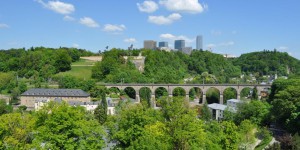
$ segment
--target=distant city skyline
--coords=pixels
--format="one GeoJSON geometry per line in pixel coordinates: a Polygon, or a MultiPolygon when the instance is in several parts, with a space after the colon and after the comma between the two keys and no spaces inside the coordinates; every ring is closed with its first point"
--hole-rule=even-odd
{"type": "Polygon", "coordinates": [[[258,0],[254,0],[245,2],[240,0],[222,1],[182,0],[150,0],[122,1],[118,0],[102,1],[95,0],[85,1],[59,0],[0,0],[0,49],[40,47],[39,46],[56,48],[61,47],[73,47],[85,49],[95,52],[104,51],[106,46],[110,48],[117,48],[128,49],[132,43],[134,48],[143,48],[143,41],[147,39],[152,39],[158,41],[165,41],[169,43],[169,47],[173,47],[174,40],[180,39],[185,40],[186,47],[192,47],[196,50],[196,35],[202,35],[203,39],[203,50],[211,50],[215,53],[225,54],[229,54],[237,56],[241,54],[256,51],[261,51],[265,49],[271,50],[276,49],[282,52],[286,52],[293,57],[300,58],[299,28],[300,24],[300,8],[299,10],[300,1],[296,0],[284,1],[286,0],[266,0],[262,1],[258,0]]]}

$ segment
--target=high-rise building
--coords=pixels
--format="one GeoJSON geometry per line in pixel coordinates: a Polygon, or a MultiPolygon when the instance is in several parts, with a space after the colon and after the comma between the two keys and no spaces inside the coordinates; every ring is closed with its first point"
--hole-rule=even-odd
{"type": "Polygon", "coordinates": [[[199,50],[203,49],[203,39],[201,35],[198,35],[196,39],[196,49],[199,50]]]}
{"type": "Polygon", "coordinates": [[[174,48],[178,50],[182,50],[183,47],[184,49],[185,45],[185,40],[175,40],[174,47],[174,48]]]}
{"type": "Polygon", "coordinates": [[[159,48],[166,47],[168,47],[168,42],[159,42],[159,48]]]}
{"type": "Polygon", "coordinates": [[[145,40],[144,43],[144,49],[149,49],[153,50],[157,48],[157,42],[152,40],[145,40]]]}

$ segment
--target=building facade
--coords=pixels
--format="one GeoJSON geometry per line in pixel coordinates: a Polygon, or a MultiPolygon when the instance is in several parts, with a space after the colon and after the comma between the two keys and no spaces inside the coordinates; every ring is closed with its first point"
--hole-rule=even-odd
{"type": "Polygon", "coordinates": [[[35,105],[35,102],[38,100],[51,101],[49,100],[61,99],[67,102],[71,101],[86,102],[90,102],[91,100],[90,95],[82,90],[78,89],[31,89],[21,94],[21,105],[23,105],[27,106],[28,109],[34,109],[35,105]]]}
{"type": "Polygon", "coordinates": [[[159,48],[166,47],[168,47],[168,42],[159,42],[159,48]]]}
{"type": "Polygon", "coordinates": [[[182,50],[185,46],[185,40],[175,40],[174,44],[174,48],[178,50],[182,50]]]}
{"type": "Polygon", "coordinates": [[[155,50],[157,47],[157,42],[153,40],[145,40],[144,43],[144,49],[148,49],[155,50]]]}
{"type": "Polygon", "coordinates": [[[199,34],[196,38],[196,48],[197,50],[201,50],[202,49],[203,51],[203,37],[200,35],[199,34]]]}

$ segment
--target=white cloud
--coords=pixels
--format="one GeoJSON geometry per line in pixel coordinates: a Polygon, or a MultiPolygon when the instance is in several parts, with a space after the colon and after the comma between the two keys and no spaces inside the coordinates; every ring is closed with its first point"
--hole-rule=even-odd
{"type": "Polygon", "coordinates": [[[48,3],[46,3],[42,0],[34,0],[36,1],[44,6],[44,7],[49,9],[57,13],[64,14],[62,15],[67,15],[72,13],[76,10],[75,9],[74,5],[67,3],[62,2],[58,0],[56,1],[48,1],[48,3]]]}
{"type": "Polygon", "coordinates": [[[168,33],[164,34],[162,34],[161,33],[160,38],[163,39],[173,42],[176,40],[185,40],[186,43],[191,43],[195,41],[195,39],[186,37],[187,36],[181,35],[178,36],[168,33]]]}
{"type": "Polygon", "coordinates": [[[123,42],[130,43],[134,43],[138,41],[134,38],[128,38],[123,40],[125,41],[123,42]]]}
{"type": "Polygon", "coordinates": [[[174,21],[179,20],[180,20],[182,16],[181,15],[177,13],[174,13],[166,17],[164,16],[149,16],[148,19],[149,22],[159,25],[165,25],[172,24],[174,21]]]}
{"type": "Polygon", "coordinates": [[[143,4],[137,3],[138,9],[142,12],[151,13],[155,12],[158,8],[158,5],[153,1],[149,1],[147,0],[142,3],[143,4]]]}
{"type": "Polygon", "coordinates": [[[91,18],[89,17],[82,17],[84,18],[80,18],[79,23],[84,25],[88,27],[95,28],[99,27],[99,24],[91,18]]]}
{"type": "Polygon", "coordinates": [[[2,23],[0,23],[0,29],[3,28],[9,28],[9,25],[2,23]]]}
{"type": "Polygon", "coordinates": [[[75,43],[72,45],[72,47],[77,48],[79,48],[79,44],[75,43]]]}
{"type": "MultiPolygon", "coordinates": [[[[199,0],[160,0],[159,3],[164,6],[170,11],[181,12],[185,12],[194,14],[203,12],[204,11],[204,7],[197,1],[199,0]]],[[[207,9],[208,7],[205,3],[205,8],[207,9]]]]}
{"type": "Polygon", "coordinates": [[[75,21],[76,19],[70,16],[66,15],[66,17],[65,15],[63,19],[66,21],[75,21]]]}
{"type": "Polygon", "coordinates": [[[219,44],[219,46],[231,46],[235,44],[233,41],[228,41],[230,42],[224,42],[219,44]]]}
{"type": "Polygon", "coordinates": [[[281,46],[277,49],[283,51],[287,51],[289,48],[286,46],[281,46]]]}
{"type": "Polygon", "coordinates": [[[125,30],[126,28],[126,26],[122,24],[121,25],[117,25],[107,24],[105,25],[103,30],[107,32],[120,32],[125,30]]]}

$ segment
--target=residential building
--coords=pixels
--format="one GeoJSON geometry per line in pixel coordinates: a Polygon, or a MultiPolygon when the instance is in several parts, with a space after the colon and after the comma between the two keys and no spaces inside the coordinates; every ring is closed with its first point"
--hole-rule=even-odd
{"type": "Polygon", "coordinates": [[[159,48],[166,47],[168,47],[168,42],[159,42],[159,48]]]}
{"type": "Polygon", "coordinates": [[[209,104],[208,106],[211,112],[212,116],[213,119],[217,120],[221,120],[223,119],[223,115],[225,110],[227,107],[226,105],[214,103],[213,104],[209,104]]]}
{"type": "Polygon", "coordinates": [[[157,42],[153,40],[145,40],[144,43],[144,49],[148,49],[155,50],[157,47],[157,42]]]}
{"type": "Polygon", "coordinates": [[[27,106],[28,109],[33,109],[35,106],[35,101],[38,100],[55,100],[60,99],[68,102],[69,101],[88,102],[90,102],[91,101],[90,96],[89,94],[80,89],[46,89],[39,88],[35,89],[32,89],[28,90],[22,94],[21,95],[21,105],[23,105],[27,106]]]}
{"type": "Polygon", "coordinates": [[[182,50],[183,47],[184,49],[185,45],[185,40],[175,40],[174,44],[174,48],[178,50],[182,50]]]}
{"type": "MultiPolygon", "coordinates": [[[[88,111],[93,113],[94,111],[98,106],[101,102],[100,101],[94,102],[89,102],[71,101],[66,102],[71,106],[75,107],[79,106],[83,107],[88,111]]],[[[115,107],[117,104],[110,99],[112,98],[107,97],[106,99],[108,104],[107,113],[109,115],[114,115],[115,113],[115,107]]],[[[47,103],[51,101],[50,99],[38,99],[40,100],[35,100],[35,105],[34,110],[38,111],[39,110],[43,108],[47,103]]],[[[58,103],[61,103],[63,100],[59,98],[55,98],[57,99],[52,100],[58,103]]]]}
{"type": "Polygon", "coordinates": [[[227,100],[227,105],[220,104],[216,103],[210,104],[208,106],[212,114],[212,118],[216,120],[222,120],[224,117],[224,113],[225,109],[227,109],[232,112],[235,113],[237,111],[238,107],[239,104],[243,103],[243,101],[236,99],[229,99],[231,100],[227,100]]]}
{"type": "Polygon", "coordinates": [[[203,49],[203,37],[200,35],[199,34],[196,38],[196,49],[199,50],[203,49]]]}
{"type": "Polygon", "coordinates": [[[227,106],[231,108],[235,111],[237,110],[239,104],[243,103],[243,101],[236,99],[229,99],[231,100],[227,100],[227,106]]]}

